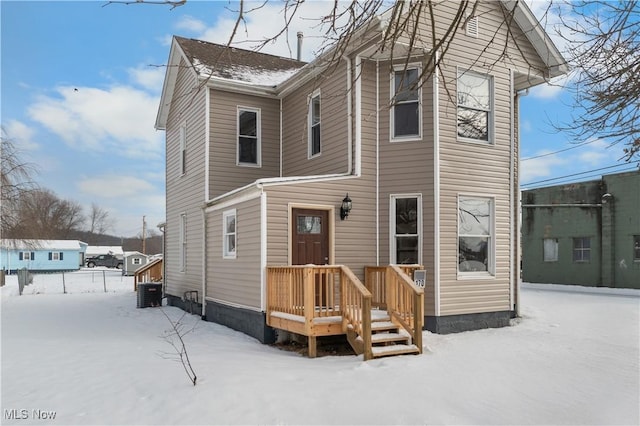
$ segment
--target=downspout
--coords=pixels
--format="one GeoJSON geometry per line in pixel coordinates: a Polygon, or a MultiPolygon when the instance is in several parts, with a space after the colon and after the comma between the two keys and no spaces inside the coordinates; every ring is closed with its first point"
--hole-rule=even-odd
{"type": "Polygon", "coordinates": [[[205,126],[205,202],[202,208],[203,238],[202,242],[203,246],[202,255],[202,305],[201,318],[206,319],[206,285],[207,279],[206,275],[207,257],[207,225],[205,207],[206,209],[206,204],[210,197],[209,179],[210,167],[209,159],[210,153],[210,146],[211,142],[210,137],[210,89],[207,88],[205,99],[206,97],[205,126]]]}
{"type": "Polygon", "coordinates": [[[347,114],[348,118],[347,135],[348,140],[347,159],[348,162],[347,167],[347,175],[351,174],[353,169],[352,165],[353,159],[353,112],[352,98],[353,92],[352,77],[352,67],[350,58],[344,56],[347,66],[347,114]]]}
{"type": "MultiPolygon", "coordinates": [[[[521,306],[520,299],[521,288],[520,287],[521,280],[520,279],[520,260],[522,257],[521,243],[522,221],[518,219],[518,227],[516,237],[516,289],[515,300],[516,308],[515,313],[518,318],[521,314],[520,307],[521,306]]],[[[517,208],[519,217],[521,217],[523,207],[520,194],[519,183],[518,181],[517,190],[517,208]]],[[[519,114],[519,97],[528,95],[530,89],[526,89],[522,94],[515,92],[514,107],[516,106],[519,114]]],[[[517,162],[518,166],[518,174],[520,174],[521,166],[519,151],[518,152],[517,162]]],[[[519,146],[521,138],[520,137],[520,126],[518,126],[518,130],[516,134],[518,145],[519,146]]]]}
{"type": "Polygon", "coordinates": [[[515,103],[517,95],[514,85],[514,74],[512,69],[509,70],[510,106],[510,140],[509,191],[509,204],[511,213],[509,234],[510,236],[509,251],[510,275],[509,279],[510,289],[510,305],[512,309],[517,312],[518,308],[516,301],[519,292],[518,283],[518,268],[514,261],[514,246],[517,242],[515,232],[515,225],[514,221],[518,222],[519,212],[516,207],[514,198],[515,184],[515,132],[514,128],[515,124],[515,103]]]}
{"type": "Polygon", "coordinates": [[[283,103],[282,98],[278,101],[280,101],[279,122],[279,140],[280,145],[279,160],[279,166],[280,168],[279,173],[279,177],[283,177],[283,103]]]}
{"type": "MultiPolygon", "coordinates": [[[[439,149],[439,80],[437,68],[433,75],[433,123],[434,145],[434,239],[434,302],[435,308],[434,313],[436,317],[440,317],[440,228],[440,172],[439,149]]],[[[438,52],[436,52],[435,61],[438,62],[438,52]]]]}
{"type": "Polygon", "coordinates": [[[267,258],[267,194],[262,187],[261,189],[260,198],[260,259],[261,299],[261,311],[266,312],[267,308],[266,297],[267,299],[266,284],[267,280],[266,276],[267,258]]]}
{"type": "Polygon", "coordinates": [[[380,166],[379,161],[380,137],[380,125],[379,90],[380,86],[379,75],[379,60],[376,60],[376,266],[380,266],[380,198],[379,175],[379,170],[380,166]]]}
{"type": "Polygon", "coordinates": [[[205,197],[204,196],[205,202],[209,200],[210,195],[209,191],[210,165],[210,143],[211,145],[210,136],[210,89],[206,87],[205,96],[205,159],[205,183],[204,187],[205,197]]]}
{"type": "Polygon", "coordinates": [[[207,272],[207,232],[206,207],[206,203],[202,208],[203,232],[202,243],[203,241],[202,268],[202,305],[201,318],[204,319],[206,318],[206,294],[207,272]]]}
{"type": "Polygon", "coordinates": [[[362,82],[361,78],[362,74],[362,60],[360,55],[356,55],[355,60],[356,78],[355,107],[355,111],[356,115],[355,120],[355,153],[354,151],[355,159],[355,169],[353,174],[359,178],[361,175],[361,159],[362,127],[361,107],[362,97],[362,82]]]}

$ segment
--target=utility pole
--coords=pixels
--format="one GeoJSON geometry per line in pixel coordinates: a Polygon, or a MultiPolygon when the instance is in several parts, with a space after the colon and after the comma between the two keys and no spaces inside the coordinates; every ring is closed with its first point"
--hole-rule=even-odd
{"type": "Polygon", "coordinates": [[[146,254],[146,216],[143,216],[142,238],[142,253],[145,254],[146,254]]]}

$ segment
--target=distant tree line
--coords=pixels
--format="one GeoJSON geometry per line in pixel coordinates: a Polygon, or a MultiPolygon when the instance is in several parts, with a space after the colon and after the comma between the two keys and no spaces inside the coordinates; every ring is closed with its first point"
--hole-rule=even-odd
{"type": "MultiPolygon", "coordinates": [[[[32,164],[23,161],[19,151],[2,128],[0,151],[0,238],[21,240],[38,239],[77,239],[92,245],[113,245],[122,246],[124,251],[142,251],[142,234],[132,238],[124,238],[107,235],[114,224],[107,211],[93,202],[87,214],[85,214],[81,205],[75,201],[60,198],[52,191],[37,185],[33,178],[36,170],[32,164]]],[[[146,254],[162,253],[162,236],[150,229],[145,240],[146,254]]]]}

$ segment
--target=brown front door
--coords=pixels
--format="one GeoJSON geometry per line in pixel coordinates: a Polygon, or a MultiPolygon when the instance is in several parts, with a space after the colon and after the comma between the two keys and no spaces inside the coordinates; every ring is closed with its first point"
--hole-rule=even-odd
{"type": "Polygon", "coordinates": [[[292,209],[293,230],[292,235],[292,265],[303,265],[308,264],[323,265],[329,263],[329,252],[328,211],[324,210],[302,209],[292,209]]]}
{"type": "MultiPolygon", "coordinates": [[[[328,221],[328,211],[324,210],[302,209],[292,209],[293,224],[292,241],[292,264],[297,265],[304,265],[308,264],[321,265],[329,264],[329,244],[328,221]]],[[[330,282],[325,274],[316,271],[315,280],[315,306],[327,308],[333,304],[329,299],[329,295],[334,293],[331,290],[330,282]]]]}

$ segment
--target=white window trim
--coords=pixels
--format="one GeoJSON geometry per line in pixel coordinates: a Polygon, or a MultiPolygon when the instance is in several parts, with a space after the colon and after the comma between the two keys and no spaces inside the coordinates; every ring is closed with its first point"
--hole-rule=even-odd
{"type": "Polygon", "coordinates": [[[222,219],[222,254],[223,259],[236,259],[237,255],[238,241],[238,227],[237,214],[236,209],[232,209],[223,212],[222,219]],[[232,234],[227,232],[227,228],[226,226],[228,217],[233,217],[235,221],[235,230],[233,234],[235,242],[235,248],[233,252],[229,251],[229,247],[227,245],[227,237],[232,234]]]}
{"type": "Polygon", "coordinates": [[[308,96],[307,126],[308,132],[308,159],[316,158],[320,156],[322,152],[322,100],[321,93],[320,89],[316,89],[312,94],[308,96]],[[313,101],[317,96],[320,101],[320,120],[318,124],[316,124],[320,126],[320,151],[314,155],[312,152],[312,137],[313,113],[312,115],[313,101]]]}
{"type": "Polygon", "coordinates": [[[422,69],[420,63],[412,63],[405,65],[395,65],[390,76],[390,98],[391,106],[390,110],[389,134],[391,142],[402,142],[421,141],[423,134],[423,127],[422,94],[422,84],[419,84],[418,91],[418,135],[401,136],[397,137],[394,133],[395,125],[394,111],[395,107],[393,100],[395,96],[395,73],[399,71],[406,71],[412,69],[417,69],[419,78],[422,74],[422,69]]]}
{"type": "Polygon", "coordinates": [[[53,251],[55,252],[51,252],[51,261],[60,261],[60,253],[62,252],[57,252],[53,251]]]}
{"type": "MultiPolygon", "coordinates": [[[[463,68],[457,67],[456,88],[456,118],[455,133],[458,141],[467,143],[471,143],[486,146],[495,146],[495,101],[494,76],[490,74],[482,73],[463,68]],[[458,113],[457,97],[458,81],[461,74],[471,74],[489,79],[489,84],[490,108],[488,111],[489,114],[487,122],[488,130],[488,140],[486,141],[470,138],[462,137],[458,135],[457,121],[458,113]]],[[[464,108],[471,109],[466,107],[462,106],[464,108]]]]}
{"type": "Polygon", "coordinates": [[[396,199],[417,198],[417,220],[418,254],[418,264],[422,264],[423,258],[423,243],[422,198],[422,193],[411,193],[407,194],[390,194],[389,213],[389,263],[393,265],[397,264],[396,250],[397,246],[396,241],[396,199]]]}
{"type": "Polygon", "coordinates": [[[180,214],[179,225],[179,242],[180,246],[179,269],[180,272],[186,272],[187,248],[187,216],[184,212],[180,214]]]}
{"type": "Polygon", "coordinates": [[[186,138],[186,121],[180,125],[179,130],[179,176],[183,176],[186,175],[187,168],[186,159],[186,143],[187,145],[186,138]]]}
{"type": "Polygon", "coordinates": [[[21,251],[23,259],[19,261],[23,262],[26,262],[31,261],[31,254],[34,252],[30,251],[21,251]]]}
{"type": "Polygon", "coordinates": [[[261,109],[253,107],[237,106],[236,121],[236,165],[244,167],[261,167],[261,109]],[[256,113],[256,163],[240,162],[240,113],[243,111],[256,113]]]}
{"type": "Polygon", "coordinates": [[[455,266],[457,273],[457,279],[480,279],[495,278],[496,246],[496,218],[495,213],[496,209],[495,204],[495,196],[479,194],[458,193],[456,207],[456,255],[455,266]],[[460,252],[459,241],[460,236],[459,227],[459,216],[460,198],[465,198],[486,199],[491,201],[490,210],[491,219],[490,224],[489,245],[488,249],[489,253],[489,258],[488,271],[459,271],[459,261],[458,257],[460,252]]]}

